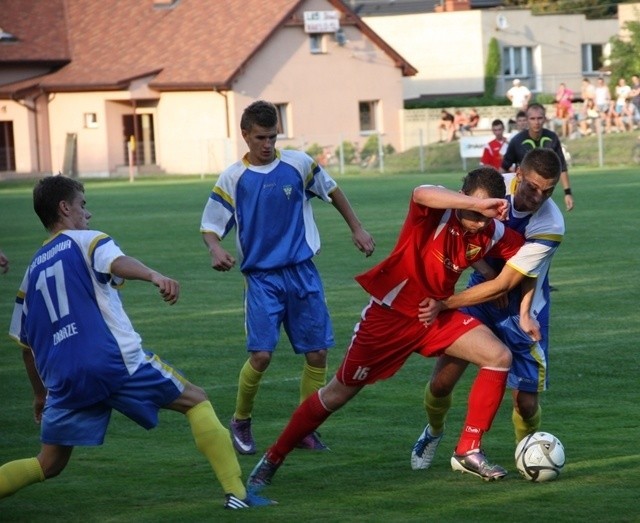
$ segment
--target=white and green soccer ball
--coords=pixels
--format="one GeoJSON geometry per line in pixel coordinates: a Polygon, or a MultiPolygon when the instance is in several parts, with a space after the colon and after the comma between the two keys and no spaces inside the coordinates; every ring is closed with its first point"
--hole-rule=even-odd
{"type": "Polygon", "coordinates": [[[533,482],[541,482],[553,480],[557,478],[565,463],[565,453],[563,445],[558,438],[551,434],[546,432],[536,432],[528,435],[519,442],[516,449],[515,454],[516,467],[520,473],[524,478],[533,482]]]}

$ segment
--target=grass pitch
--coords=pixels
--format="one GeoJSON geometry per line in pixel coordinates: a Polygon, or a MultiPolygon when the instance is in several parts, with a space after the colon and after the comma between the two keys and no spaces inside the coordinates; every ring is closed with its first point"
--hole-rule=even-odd
{"type": "MultiPolygon", "coordinates": [[[[178,413],[162,412],[160,427],[148,433],[116,412],[103,447],[76,449],[63,475],[0,501],[0,521],[23,522],[292,521],[399,522],[594,521],[625,522],[640,521],[635,503],[640,487],[638,373],[640,369],[638,305],[640,248],[638,241],[640,172],[621,170],[572,170],[571,175],[577,208],[566,216],[567,234],[552,266],[551,279],[558,292],[552,293],[551,389],[543,395],[543,429],[558,436],[566,447],[567,463],[558,481],[534,485],[520,478],[513,463],[514,446],[508,395],[484,444],[490,458],[508,468],[509,477],[494,484],[451,472],[449,459],[463,420],[466,398],[475,369],[470,368],[457,390],[445,438],[430,471],[411,471],[409,461],[410,448],[425,424],[422,394],[434,361],[414,356],[393,379],[369,387],[321,427],[322,438],[333,450],[321,454],[295,450],[282,467],[267,493],[281,503],[277,507],[233,513],[222,510],[222,492],[207,463],[194,447],[187,423],[178,413]]],[[[146,346],[183,370],[190,380],[206,389],[221,420],[226,424],[233,413],[237,374],[246,357],[242,324],[242,279],[238,271],[214,273],[198,231],[200,214],[214,180],[186,178],[127,182],[87,182],[87,208],[94,214],[90,226],[110,233],[127,253],[182,281],[182,297],[176,307],[165,306],[151,285],[130,281],[123,289],[124,304],[146,346]]],[[[367,297],[352,277],[382,259],[392,247],[405,214],[411,189],[421,183],[439,183],[456,190],[463,174],[445,174],[348,176],[337,179],[378,244],[376,253],[368,260],[353,247],[347,227],[331,205],[314,204],[324,246],[316,260],[323,277],[338,343],[329,358],[330,372],[336,369],[367,297]]],[[[0,184],[0,246],[11,259],[11,271],[0,278],[0,328],[7,329],[16,291],[29,258],[46,235],[32,210],[30,184],[0,184]]],[[[32,421],[30,390],[17,346],[5,336],[1,338],[0,391],[0,462],[36,455],[38,448],[38,428],[32,421]]],[[[274,440],[297,404],[301,357],[294,356],[284,335],[258,396],[254,414],[254,432],[261,452],[274,440]]],[[[259,458],[239,456],[245,477],[259,458]]]]}

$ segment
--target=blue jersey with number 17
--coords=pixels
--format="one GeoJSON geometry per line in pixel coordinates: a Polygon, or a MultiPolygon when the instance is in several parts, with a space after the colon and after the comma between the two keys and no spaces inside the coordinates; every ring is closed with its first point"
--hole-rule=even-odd
{"type": "Polygon", "coordinates": [[[122,306],[117,288],[124,281],[110,273],[111,262],[124,254],[110,237],[98,231],[68,230],[59,233],[47,241],[34,256],[26,272],[17,296],[9,335],[33,352],[37,369],[48,392],[48,405],[64,408],[78,408],[98,402],[119,388],[123,381],[137,369],[144,357],[140,337],[135,331],[122,306]]]}

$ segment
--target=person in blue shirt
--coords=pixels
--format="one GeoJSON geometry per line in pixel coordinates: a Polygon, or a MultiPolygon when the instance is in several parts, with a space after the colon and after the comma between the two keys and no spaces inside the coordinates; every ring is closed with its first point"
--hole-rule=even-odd
{"type": "MultiPolygon", "coordinates": [[[[273,104],[259,99],[244,109],[240,124],[242,135],[249,149],[242,159],[222,172],[208,198],[203,212],[200,230],[211,257],[212,269],[227,272],[235,266],[236,260],[220,243],[235,226],[237,255],[240,259],[240,270],[245,278],[245,326],[249,357],[240,371],[236,407],[230,426],[234,445],[239,454],[255,454],[256,448],[251,425],[254,402],[263,376],[269,365],[283,325],[295,353],[306,356],[300,383],[300,403],[319,389],[326,383],[328,348],[334,345],[333,331],[320,276],[312,259],[320,250],[320,237],[313,215],[311,201],[314,196],[332,204],[341,215],[351,231],[354,245],[368,257],[373,253],[375,245],[373,238],[362,226],[345,195],[326,171],[304,152],[275,148],[278,132],[278,112],[273,104]]],[[[299,447],[314,450],[322,450],[326,447],[314,432],[305,438],[299,447]]]]}
{"type": "Polygon", "coordinates": [[[228,432],[218,419],[204,390],[191,383],[174,368],[142,347],[142,341],[125,312],[117,289],[127,280],[143,280],[156,286],[162,299],[172,306],[178,301],[180,289],[179,283],[125,254],[111,237],[102,232],[88,229],[91,213],[87,210],[83,186],[79,181],[59,175],[40,179],[33,191],[34,210],[50,235],[33,257],[26,271],[17,296],[9,333],[23,348],[23,358],[34,393],[34,417],[41,427],[41,451],[36,457],[11,461],[0,466],[0,498],[6,497],[27,486],[59,475],[65,469],[75,446],[95,446],[103,443],[112,410],[119,411],[144,428],[149,430],[158,424],[158,410],[164,408],[184,414],[191,428],[196,446],[209,462],[225,493],[225,508],[238,509],[271,504],[270,500],[247,493],[241,478],[241,472],[228,432]]]}

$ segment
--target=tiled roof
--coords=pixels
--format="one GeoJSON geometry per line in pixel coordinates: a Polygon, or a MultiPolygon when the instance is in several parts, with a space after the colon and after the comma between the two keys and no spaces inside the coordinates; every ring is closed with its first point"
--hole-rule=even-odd
{"type": "MultiPolygon", "coordinates": [[[[9,60],[32,60],[45,57],[61,60],[70,58],[72,62],[37,82],[47,90],[108,89],[120,88],[133,79],[158,73],[149,86],[161,89],[208,89],[216,87],[229,87],[234,77],[251,57],[305,0],[172,0],[166,0],[157,6],[158,0],[0,0],[0,27],[17,38],[18,42],[0,42],[0,65],[9,60]]],[[[415,74],[415,70],[378,37],[381,46],[396,59],[405,74],[415,74]]],[[[350,12],[339,0],[328,0],[337,10],[350,12]]]]}
{"type": "Polygon", "coordinates": [[[0,40],[0,63],[27,62],[37,62],[62,63],[70,60],[70,52],[64,19],[64,0],[48,0],[44,1],[30,0],[0,0],[0,30],[16,37],[17,41],[10,41],[0,40]]]}

